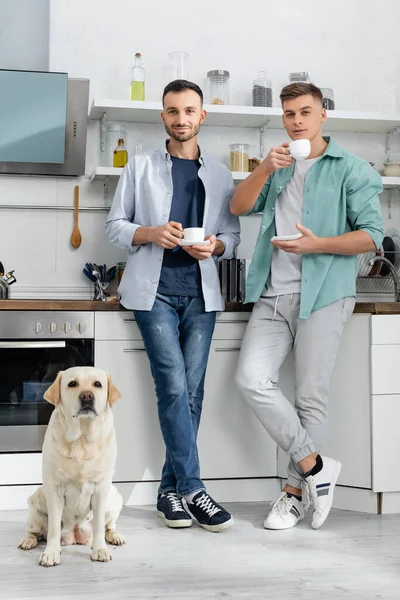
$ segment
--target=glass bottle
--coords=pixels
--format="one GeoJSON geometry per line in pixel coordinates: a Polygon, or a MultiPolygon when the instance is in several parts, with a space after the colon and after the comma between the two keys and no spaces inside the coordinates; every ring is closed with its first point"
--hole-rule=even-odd
{"type": "Polygon", "coordinates": [[[142,57],[140,53],[135,53],[134,65],[132,71],[132,79],[130,89],[130,99],[138,101],[145,101],[145,71],[142,65],[142,57]]]}
{"type": "Polygon", "coordinates": [[[126,149],[124,145],[124,141],[121,137],[118,141],[118,146],[115,148],[113,158],[113,166],[119,168],[123,168],[126,164],[128,161],[128,154],[126,149]]]}

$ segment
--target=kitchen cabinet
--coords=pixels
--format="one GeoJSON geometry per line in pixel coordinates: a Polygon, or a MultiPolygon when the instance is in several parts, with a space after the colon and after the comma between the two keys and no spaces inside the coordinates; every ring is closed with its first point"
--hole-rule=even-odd
{"type": "Polygon", "coordinates": [[[400,438],[399,434],[400,422],[400,377],[399,373],[400,357],[400,315],[382,315],[372,316],[371,339],[372,343],[371,350],[372,422],[372,434],[373,446],[372,450],[373,478],[373,490],[379,492],[392,492],[400,490],[400,472],[398,461],[400,454],[400,438]]]}
{"type": "MultiPolygon", "coordinates": [[[[352,315],[344,330],[332,378],[329,397],[329,416],[326,439],[321,452],[342,462],[339,485],[382,492],[400,491],[400,473],[397,462],[400,451],[400,378],[398,374],[400,359],[400,315],[374,315],[358,313],[352,315]]],[[[286,477],[287,459],[265,432],[236,388],[235,375],[240,346],[248,317],[247,313],[226,313],[219,314],[212,342],[205,386],[205,399],[199,437],[199,446],[203,479],[286,477]]],[[[158,424],[154,387],[139,331],[130,312],[97,313],[95,317],[95,364],[110,372],[123,395],[114,410],[119,452],[115,479],[121,481],[158,480],[164,457],[164,447],[158,424]]],[[[280,382],[283,392],[293,402],[294,398],[293,363],[290,356],[281,370],[280,382]]]]}
{"type": "MultiPolygon", "coordinates": [[[[218,316],[211,347],[205,384],[205,398],[199,436],[199,449],[202,479],[215,479],[276,477],[276,446],[267,435],[236,388],[235,375],[240,346],[249,315],[245,313],[224,313],[218,316]]],[[[131,313],[96,313],[95,318],[95,365],[109,372],[123,396],[113,407],[118,446],[118,453],[114,481],[146,481],[159,480],[164,457],[164,446],[158,423],[155,392],[148,361],[138,329],[131,313]]]]}

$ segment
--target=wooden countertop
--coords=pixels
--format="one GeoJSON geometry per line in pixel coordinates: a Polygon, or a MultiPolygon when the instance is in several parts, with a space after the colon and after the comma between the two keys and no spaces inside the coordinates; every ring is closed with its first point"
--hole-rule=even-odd
{"type": "MultiPolygon", "coordinates": [[[[47,311],[113,311],[126,310],[119,302],[115,301],[104,302],[100,301],[78,300],[24,300],[2,299],[0,302],[0,311],[5,310],[24,310],[47,311]]],[[[360,302],[355,305],[355,313],[362,313],[382,315],[393,314],[400,314],[400,302],[380,302],[368,303],[360,302]]],[[[226,304],[226,312],[251,312],[253,305],[230,302],[226,304]]]]}

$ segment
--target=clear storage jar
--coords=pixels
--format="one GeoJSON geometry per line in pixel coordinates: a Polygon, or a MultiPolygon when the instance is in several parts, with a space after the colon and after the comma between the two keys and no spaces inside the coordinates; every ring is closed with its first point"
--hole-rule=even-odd
{"type": "Polygon", "coordinates": [[[207,100],[209,104],[213,104],[220,105],[229,104],[229,85],[230,75],[228,71],[224,70],[212,70],[207,73],[207,100]]]}
{"type": "Polygon", "coordinates": [[[310,83],[310,77],[308,72],[291,72],[293,73],[289,73],[289,84],[302,82],[309,83],[310,83]]]}
{"type": "Polygon", "coordinates": [[[189,80],[189,60],[190,54],[186,52],[178,51],[180,52],[172,52],[168,55],[170,60],[171,70],[171,81],[178,80],[189,80]]]}
{"type": "Polygon", "coordinates": [[[103,166],[113,166],[114,150],[118,145],[118,141],[120,138],[124,139],[125,147],[127,146],[127,127],[125,123],[113,122],[107,122],[104,137],[103,166]]]}
{"type": "Polygon", "coordinates": [[[249,172],[249,144],[235,143],[229,145],[230,151],[230,170],[233,172],[249,172]]]}
{"type": "Polygon", "coordinates": [[[267,79],[265,71],[259,71],[257,78],[253,81],[252,94],[252,106],[257,107],[272,107],[272,88],[271,81],[267,79]]]}
{"type": "Polygon", "coordinates": [[[323,107],[327,110],[334,110],[335,108],[334,94],[333,89],[329,88],[320,88],[323,95],[323,107]]]}

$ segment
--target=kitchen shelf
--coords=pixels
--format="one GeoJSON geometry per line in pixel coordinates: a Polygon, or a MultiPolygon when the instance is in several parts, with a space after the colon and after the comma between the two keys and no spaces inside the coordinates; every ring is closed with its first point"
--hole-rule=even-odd
{"type": "MultiPolygon", "coordinates": [[[[282,112],[280,108],[268,108],[245,106],[223,105],[203,105],[207,112],[207,118],[204,125],[213,126],[260,128],[267,124],[269,128],[274,128],[282,129],[282,112]]],[[[95,98],[92,102],[89,113],[89,119],[100,120],[105,113],[107,120],[132,122],[161,124],[160,113],[162,109],[161,102],[154,102],[146,101],[142,102],[95,98]]],[[[400,125],[400,113],[392,112],[366,112],[333,110],[328,112],[328,120],[324,127],[328,131],[340,131],[374,133],[388,133],[400,125]]]]}
{"type": "Polygon", "coordinates": [[[96,167],[89,177],[91,183],[94,179],[99,180],[103,180],[107,178],[114,179],[118,179],[122,171],[122,168],[106,167],[96,167]]]}
{"type": "MultiPolygon", "coordinates": [[[[90,181],[97,180],[103,180],[107,178],[114,179],[114,180],[118,179],[121,173],[121,169],[110,167],[96,167],[93,171],[89,177],[90,181]]],[[[383,188],[387,189],[400,188],[400,177],[382,177],[383,188]]],[[[247,178],[250,173],[246,172],[232,172],[233,179],[236,183],[242,181],[247,178]]]]}

